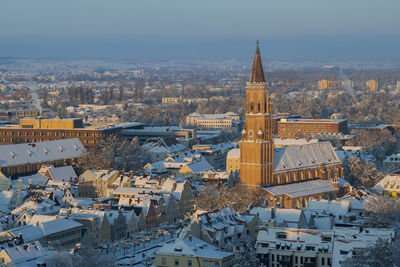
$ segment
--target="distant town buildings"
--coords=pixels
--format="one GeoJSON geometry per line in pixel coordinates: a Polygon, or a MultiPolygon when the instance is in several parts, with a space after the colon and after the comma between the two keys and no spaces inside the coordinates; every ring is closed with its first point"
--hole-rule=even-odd
{"type": "Polygon", "coordinates": [[[321,90],[331,89],[335,88],[339,88],[344,86],[344,82],[343,81],[325,80],[321,80],[319,81],[318,82],[318,88],[321,90]]]}
{"type": "Polygon", "coordinates": [[[377,91],[378,89],[378,81],[374,80],[368,80],[365,84],[368,90],[369,89],[371,91],[377,91]]]}
{"type": "Polygon", "coordinates": [[[162,104],[174,104],[178,103],[184,99],[181,97],[163,97],[162,100],[162,104]]]}
{"type": "Polygon", "coordinates": [[[201,128],[224,129],[231,129],[240,119],[240,117],[236,114],[232,112],[228,112],[224,114],[205,114],[193,113],[189,114],[186,118],[186,125],[191,126],[193,126],[201,128]]]}

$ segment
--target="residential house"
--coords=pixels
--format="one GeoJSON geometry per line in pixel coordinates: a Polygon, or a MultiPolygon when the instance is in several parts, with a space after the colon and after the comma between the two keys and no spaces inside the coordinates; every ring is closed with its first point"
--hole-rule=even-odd
{"type": "Polygon", "coordinates": [[[79,178],[78,192],[78,196],[82,197],[97,198],[103,197],[107,197],[111,196],[115,188],[113,184],[119,175],[119,171],[115,170],[101,170],[97,171],[93,170],[88,170],[81,174],[79,178]]]}
{"type": "Polygon", "coordinates": [[[178,153],[184,151],[186,148],[186,146],[178,142],[176,138],[171,136],[172,137],[168,137],[160,138],[161,137],[147,139],[143,145],[142,144],[142,149],[146,151],[150,158],[150,162],[154,162],[159,161],[166,158],[168,154],[174,153],[178,153]]]}
{"type": "Polygon", "coordinates": [[[229,172],[240,172],[240,162],[241,164],[240,157],[240,148],[233,148],[235,149],[231,149],[227,154],[226,163],[226,170],[229,172]]]}
{"type": "Polygon", "coordinates": [[[37,240],[33,242],[25,243],[20,245],[8,246],[2,246],[0,253],[0,265],[9,267],[20,266],[30,266],[45,267],[49,254],[42,246],[37,240]]]}
{"type": "Polygon", "coordinates": [[[398,172],[388,174],[376,184],[373,188],[373,190],[380,192],[382,194],[398,198],[400,197],[400,171],[396,171],[398,172]]]}
{"type": "Polygon", "coordinates": [[[184,239],[178,239],[172,243],[165,243],[156,253],[155,266],[164,267],[170,266],[185,267],[189,266],[192,267],[214,266],[229,267],[233,266],[234,253],[232,253],[220,250],[216,247],[195,237],[189,237],[184,239]]]}
{"type": "Polygon", "coordinates": [[[38,172],[40,174],[47,177],[52,180],[55,181],[63,182],[76,183],[78,182],[78,177],[75,171],[71,165],[58,167],[43,165],[38,172]]]}
{"type": "Polygon", "coordinates": [[[193,145],[192,150],[201,154],[215,169],[220,170],[224,170],[227,168],[226,164],[228,151],[236,147],[236,144],[228,142],[224,143],[214,144],[205,144],[193,145]]]}
{"type": "Polygon", "coordinates": [[[257,216],[261,224],[261,225],[268,226],[284,227],[297,228],[306,228],[307,224],[306,217],[301,209],[287,209],[275,207],[253,207],[249,213],[257,216]]]}
{"type": "Polygon", "coordinates": [[[4,175],[5,174],[0,173],[0,191],[8,190],[10,188],[11,184],[11,179],[10,179],[4,175]]]}
{"type": "Polygon", "coordinates": [[[21,233],[24,242],[28,242],[39,241],[45,246],[72,247],[74,246],[82,240],[82,224],[72,220],[61,218],[57,219],[43,222],[38,222],[34,225],[27,225],[16,228],[11,229],[7,231],[0,233],[0,236],[11,237],[18,237],[21,233]]]}
{"type": "Polygon", "coordinates": [[[221,248],[231,249],[247,238],[247,237],[256,233],[255,229],[258,222],[256,216],[248,215],[242,215],[238,213],[230,206],[221,209],[210,211],[196,211],[193,216],[190,224],[185,232],[186,236],[191,235],[211,244],[213,244],[221,248]]]}

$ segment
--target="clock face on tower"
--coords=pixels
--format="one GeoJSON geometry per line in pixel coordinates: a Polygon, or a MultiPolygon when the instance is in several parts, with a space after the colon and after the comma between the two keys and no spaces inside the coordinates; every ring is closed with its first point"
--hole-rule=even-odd
{"type": "Polygon", "coordinates": [[[250,137],[254,137],[254,131],[253,130],[249,130],[248,133],[249,138],[250,137]]]}

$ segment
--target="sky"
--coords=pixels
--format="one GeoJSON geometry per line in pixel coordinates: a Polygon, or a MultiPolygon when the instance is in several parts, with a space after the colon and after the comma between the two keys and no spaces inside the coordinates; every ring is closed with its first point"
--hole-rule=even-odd
{"type": "Polygon", "coordinates": [[[177,57],[222,58],[238,58],[247,57],[247,53],[254,50],[255,41],[259,38],[264,57],[278,59],[302,59],[321,60],[325,59],[352,60],[391,60],[395,61],[400,59],[400,0],[205,0],[198,1],[190,0],[27,0],[0,0],[0,57],[35,57],[39,58],[54,57],[89,58],[172,58],[177,57]]]}

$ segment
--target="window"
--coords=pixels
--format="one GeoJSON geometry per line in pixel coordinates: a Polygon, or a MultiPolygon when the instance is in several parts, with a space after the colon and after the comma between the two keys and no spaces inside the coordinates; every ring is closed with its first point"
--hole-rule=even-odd
{"type": "Polygon", "coordinates": [[[208,260],[204,260],[203,263],[204,267],[209,267],[209,261],[208,260]]]}
{"type": "Polygon", "coordinates": [[[322,257],[321,260],[321,265],[325,265],[325,258],[322,257]]]}
{"type": "Polygon", "coordinates": [[[192,266],[192,260],[187,260],[187,266],[190,267],[192,266]]]}
{"type": "Polygon", "coordinates": [[[166,258],[162,258],[161,260],[161,264],[166,265],[166,258]]]}
{"type": "Polygon", "coordinates": [[[179,259],[175,259],[174,262],[175,266],[179,266],[179,259]]]}

